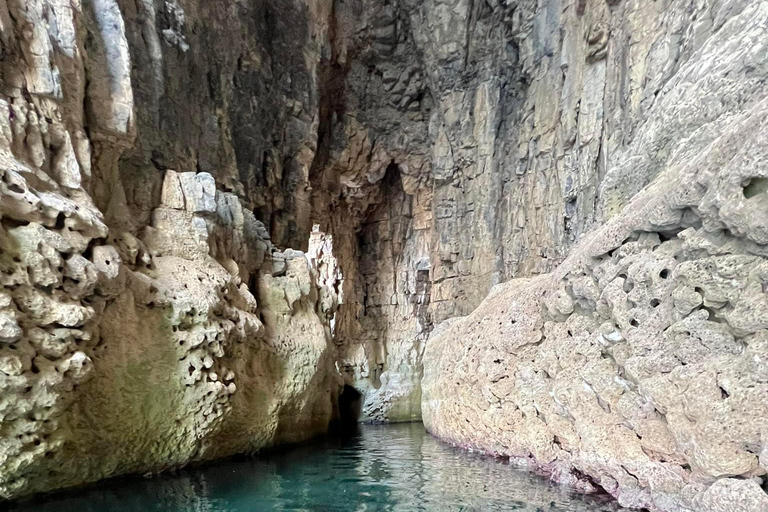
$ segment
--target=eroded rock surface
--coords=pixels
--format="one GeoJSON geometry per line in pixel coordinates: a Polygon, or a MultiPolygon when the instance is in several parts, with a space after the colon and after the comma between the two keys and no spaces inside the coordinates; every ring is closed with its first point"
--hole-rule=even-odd
{"type": "Polygon", "coordinates": [[[768,202],[760,187],[765,179],[768,145],[763,134],[768,124],[768,99],[757,100],[738,106],[719,99],[713,116],[696,109],[713,97],[728,98],[756,84],[762,93],[764,79],[752,82],[749,76],[768,72],[761,48],[751,42],[764,39],[768,28],[768,4],[754,4],[726,23],[680,70],[651,110],[642,133],[629,147],[632,168],[661,168],[660,177],[635,197],[624,210],[584,240],[555,272],[499,285],[477,310],[436,330],[426,349],[423,412],[425,424],[432,433],[455,443],[518,459],[548,472],[554,480],[589,489],[596,485],[615,495],[623,506],[665,511],[768,511],[765,479],[768,472],[766,418],[768,414],[768,314],[768,254],[764,237],[768,219],[768,202]],[[659,141],[665,137],[681,141],[668,152],[659,141]],[[696,118],[695,125],[677,133],[673,129],[696,118]]]}
{"type": "Polygon", "coordinates": [[[759,0],[260,0],[6,0],[0,8],[0,497],[12,497],[124,473],[153,471],[309,437],[328,428],[343,383],[361,392],[363,421],[424,420],[441,437],[504,454],[532,458],[563,480],[587,488],[601,485],[630,505],[712,511],[763,503],[766,456],[762,370],[766,180],[760,134],[768,74],[765,55],[768,3],[759,0]],[[430,334],[481,305],[476,315],[505,328],[512,306],[524,312],[525,344],[510,334],[470,330],[473,320],[458,320],[445,335],[430,334]],[[531,403],[565,413],[562,425],[551,411],[523,429],[516,403],[529,423],[531,403]],[[556,387],[572,394],[573,403],[536,402],[556,387]],[[460,370],[475,350],[483,371],[460,370]],[[511,343],[525,352],[499,357],[494,351],[511,343]],[[532,368],[518,384],[515,368],[523,362],[532,368]],[[589,371],[590,392],[572,373],[589,371]],[[499,387],[515,399],[504,401],[488,389],[499,387]],[[612,437],[620,427],[629,441],[620,444],[612,437]]]}
{"type": "Polygon", "coordinates": [[[314,217],[335,237],[337,256],[346,276],[336,333],[345,381],[365,393],[364,418],[390,421],[417,417],[419,361],[434,324],[472,312],[496,283],[553,271],[584,234],[625,209],[634,195],[666,169],[670,153],[683,150],[691,158],[703,149],[715,131],[730,119],[765,96],[760,17],[739,21],[753,35],[725,48],[715,48],[726,26],[748,9],[764,9],[760,1],[608,1],[604,0],[492,1],[444,0],[381,2],[339,2],[334,11],[333,81],[323,88],[336,101],[320,112],[318,151],[311,170],[314,217]],[[710,84],[708,76],[723,66],[732,66],[749,50],[753,62],[710,84]],[[681,89],[670,98],[671,85],[689,79],[691,88],[710,87],[708,96],[694,96],[681,89]],[[640,158],[647,147],[653,151],[652,158],[640,158]]]}
{"type": "MultiPolygon", "coordinates": [[[[183,203],[164,203],[153,212],[152,221],[137,237],[127,232],[109,233],[98,212],[81,199],[70,213],[61,204],[52,204],[48,223],[6,209],[3,219],[2,381],[3,390],[0,488],[5,497],[86,482],[121,473],[157,471],[193,461],[252,451],[281,442],[302,440],[326,431],[334,413],[332,405],[340,384],[328,322],[336,303],[320,297],[326,292],[308,258],[299,251],[276,251],[263,228],[232,194],[215,192],[199,184],[212,183],[210,175],[190,173],[190,189],[181,187],[183,203]]],[[[29,186],[39,174],[17,161],[16,171],[5,168],[3,177],[23,188],[22,201],[46,198],[45,193],[29,186]]],[[[176,173],[167,170],[165,183],[178,181],[176,173]]],[[[49,184],[53,192],[66,193],[54,183],[49,184]]]]}
{"type": "MultiPolygon", "coordinates": [[[[337,306],[335,261],[320,252],[310,260],[303,252],[274,247],[268,231],[240,195],[225,190],[226,174],[205,172],[212,164],[191,165],[180,149],[171,163],[149,146],[180,145],[179,132],[191,137],[201,126],[186,116],[183,128],[151,126],[153,112],[147,105],[152,94],[164,94],[173,114],[190,113],[190,105],[178,105],[171,85],[141,80],[146,71],[163,81],[161,59],[182,56],[196,40],[187,35],[183,8],[174,2],[160,2],[170,28],[142,24],[157,13],[150,2],[11,0],[0,5],[0,349],[0,498],[10,498],[133,472],[153,472],[202,460],[258,450],[278,443],[301,441],[327,431],[341,383],[329,325],[337,306]],[[133,45],[135,31],[143,31],[146,54],[133,45]]],[[[167,114],[154,118],[155,123],[182,120],[167,114]]]]}

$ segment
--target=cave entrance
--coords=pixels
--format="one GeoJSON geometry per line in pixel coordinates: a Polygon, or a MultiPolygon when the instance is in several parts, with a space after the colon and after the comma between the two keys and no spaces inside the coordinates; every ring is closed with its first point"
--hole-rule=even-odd
{"type": "Polygon", "coordinates": [[[342,428],[356,425],[361,416],[362,406],[362,394],[353,387],[349,385],[345,385],[338,399],[339,411],[339,418],[342,428]]]}

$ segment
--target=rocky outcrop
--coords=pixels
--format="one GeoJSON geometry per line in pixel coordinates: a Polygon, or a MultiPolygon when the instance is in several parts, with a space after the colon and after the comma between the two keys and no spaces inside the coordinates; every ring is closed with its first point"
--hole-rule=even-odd
{"type": "MultiPolygon", "coordinates": [[[[333,259],[319,250],[311,255],[275,247],[266,228],[241,196],[227,190],[226,170],[211,174],[214,154],[202,143],[201,161],[189,160],[181,144],[195,141],[205,127],[227,130],[213,118],[203,126],[193,121],[191,103],[184,104],[164,75],[162,60],[183,56],[196,39],[186,35],[184,10],[173,2],[164,2],[167,27],[143,24],[157,14],[152,5],[144,2],[10,1],[0,7],[0,282],[0,498],[9,498],[132,472],[154,472],[200,460],[253,451],[279,443],[303,440],[328,430],[341,380],[334,366],[336,355],[329,324],[336,308],[338,273],[333,259]],[[143,37],[147,52],[137,51],[133,36],[143,37]],[[165,86],[163,106],[152,102],[165,86]],[[172,146],[174,160],[157,147],[172,146]]],[[[197,92],[184,77],[185,93],[197,92]]]]}
{"type": "Polygon", "coordinates": [[[19,163],[15,170],[5,168],[4,183],[11,183],[4,198],[2,244],[3,260],[2,419],[3,428],[0,490],[5,497],[96,480],[120,473],[156,471],[200,460],[252,451],[281,442],[302,440],[326,431],[334,413],[332,405],[339,388],[328,320],[334,306],[333,292],[318,283],[318,272],[302,252],[274,250],[264,229],[232,194],[214,192],[211,175],[166,171],[163,203],[153,212],[152,221],[136,238],[128,232],[109,233],[98,212],[81,200],[68,212],[63,189],[49,181],[49,193],[32,187],[35,171],[19,163]],[[58,199],[40,220],[18,211],[31,201],[44,202],[48,196],[58,199]]]}
{"type": "Polygon", "coordinates": [[[424,359],[423,404],[424,423],[430,431],[451,442],[518,459],[551,474],[552,479],[589,489],[598,486],[615,495],[621,505],[660,511],[762,511],[768,509],[765,419],[768,415],[767,270],[765,228],[768,224],[765,189],[768,146],[762,134],[768,125],[768,102],[764,85],[768,67],[759,43],[768,31],[768,4],[757,2],[729,20],[682,65],[652,106],[639,133],[606,179],[604,209],[611,209],[616,198],[608,183],[632,180],[631,170],[656,169],[660,177],[630,201],[623,211],[582,241],[567,260],[552,273],[502,284],[472,314],[445,324],[430,337],[424,359]]]}

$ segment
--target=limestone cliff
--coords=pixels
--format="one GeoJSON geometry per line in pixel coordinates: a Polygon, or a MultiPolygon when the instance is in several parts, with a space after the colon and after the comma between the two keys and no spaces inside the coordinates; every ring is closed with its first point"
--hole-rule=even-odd
{"type": "Polygon", "coordinates": [[[198,42],[180,5],[168,1],[157,9],[149,2],[11,0],[0,5],[0,297],[0,497],[7,498],[133,472],[154,472],[199,460],[252,451],[281,442],[300,441],[328,430],[340,384],[329,324],[336,307],[337,272],[321,233],[314,233],[310,254],[276,248],[242,192],[243,183],[228,187],[232,144],[227,120],[241,111],[226,112],[227,91],[217,91],[215,71],[195,60],[222,62],[226,26],[237,12],[216,11],[218,41],[198,42]],[[207,52],[186,53],[191,44],[209,44],[207,52]],[[188,73],[197,70],[209,81],[195,81],[188,73]],[[194,94],[204,94],[206,101],[194,102],[194,94]]]}
{"type": "Polygon", "coordinates": [[[755,0],[6,0],[0,7],[0,496],[6,498],[132,472],[148,472],[306,438],[328,429],[342,383],[361,391],[363,421],[423,420],[431,431],[453,442],[525,459],[576,486],[605,488],[626,504],[665,510],[738,510],[736,497],[763,508],[766,461],[765,335],[766,147],[760,136],[768,89],[768,1],[755,0]]]}
{"type": "Polygon", "coordinates": [[[555,269],[583,235],[625,209],[633,196],[671,165],[670,155],[679,150],[679,161],[698,153],[712,140],[715,120],[724,123],[764,97],[766,92],[759,17],[745,22],[744,9],[763,9],[761,1],[493,1],[439,0],[386,2],[372,1],[338,3],[335,7],[331,83],[326,85],[331,101],[321,102],[318,149],[311,173],[314,218],[335,236],[337,256],[345,276],[335,338],[345,380],[365,393],[364,418],[393,421],[419,417],[421,357],[434,324],[471,312],[495,285],[514,278],[542,274],[555,269]],[[754,39],[742,41],[755,62],[738,62],[745,49],[721,48],[712,43],[730,23],[744,23],[754,30],[754,39]],[[661,107],[676,79],[707,83],[709,92],[697,104],[684,94],[679,103],[661,107]],[[732,74],[717,85],[709,84],[712,67],[733,60],[732,74]],[[685,66],[701,68],[701,75],[681,75],[685,66]]]}
{"type": "Polygon", "coordinates": [[[597,485],[617,497],[621,505],[659,511],[768,511],[766,476],[768,469],[768,344],[768,272],[766,228],[768,224],[767,167],[768,99],[765,88],[768,65],[762,43],[768,34],[768,2],[751,2],[722,19],[724,11],[711,11],[716,22],[705,32],[646,108],[636,131],[617,148],[603,147],[600,158],[608,160],[603,182],[597,190],[596,215],[609,221],[584,239],[552,273],[500,284],[471,315],[444,323],[430,338],[425,352],[422,408],[427,429],[448,441],[515,459],[550,474],[553,480],[591,490],[597,485]],[[630,200],[631,193],[655,176],[654,181],[630,200]]]}

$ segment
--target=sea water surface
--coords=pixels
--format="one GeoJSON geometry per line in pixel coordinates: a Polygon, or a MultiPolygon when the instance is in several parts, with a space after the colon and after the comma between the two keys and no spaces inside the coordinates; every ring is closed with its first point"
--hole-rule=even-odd
{"type": "Polygon", "coordinates": [[[127,478],[104,481],[87,488],[51,495],[43,499],[14,506],[12,512],[246,512],[292,511],[335,512],[388,511],[397,512],[428,511],[473,511],[602,512],[623,510],[605,496],[586,497],[554,485],[545,479],[509,465],[501,460],[467,452],[443,443],[427,434],[420,423],[380,426],[361,426],[345,438],[324,440],[243,460],[229,460],[149,478],[127,478]]]}

